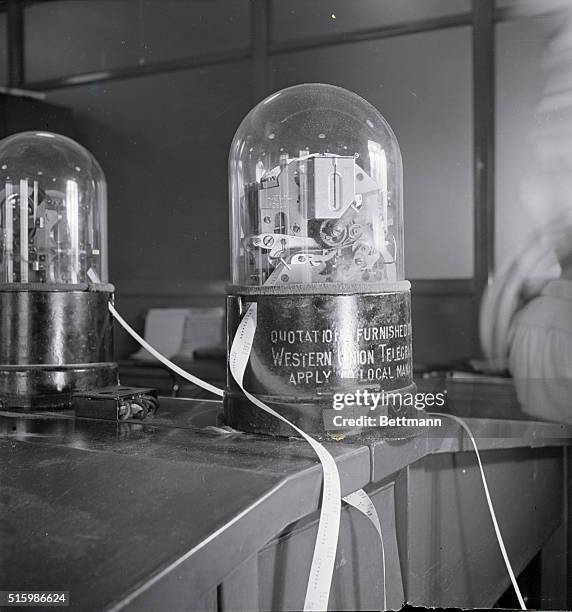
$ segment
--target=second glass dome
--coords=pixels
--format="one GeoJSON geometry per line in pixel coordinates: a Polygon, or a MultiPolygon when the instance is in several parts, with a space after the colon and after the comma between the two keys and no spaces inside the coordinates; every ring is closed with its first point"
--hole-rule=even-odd
{"type": "Polygon", "coordinates": [[[358,285],[403,279],[402,163],[398,143],[388,123],[372,105],[354,93],[338,87],[322,84],[305,84],[288,88],[270,96],[255,107],[242,122],[233,140],[229,163],[232,284],[243,286],[267,286],[332,283],[358,285]]]}
{"type": "Polygon", "coordinates": [[[0,141],[0,284],[39,283],[49,285],[74,285],[89,282],[88,271],[93,268],[102,282],[107,282],[107,216],[106,183],[101,167],[86,149],[71,139],[55,133],[37,131],[16,134],[0,141]]]}

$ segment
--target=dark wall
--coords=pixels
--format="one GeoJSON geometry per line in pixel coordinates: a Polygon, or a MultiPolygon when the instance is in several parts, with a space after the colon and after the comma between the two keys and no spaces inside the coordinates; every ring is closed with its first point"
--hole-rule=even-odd
{"type": "MultiPolygon", "coordinates": [[[[145,312],[152,307],[162,307],[222,303],[223,281],[229,277],[227,170],[228,151],[234,131],[253,103],[250,84],[250,67],[243,62],[223,66],[111,82],[101,86],[76,87],[52,93],[50,99],[75,109],[77,137],[93,152],[104,168],[109,183],[109,219],[110,277],[117,289],[118,303],[129,319],[141,329],[145,312]],[[213,280],[219,282],[213,290],[206,286],[213,280]],[[205,300],[204,293],[212,296],[205,300]]],[[[121,331],[117,338],[117,352],[121,358],[136,350],[135,344],[121,331]]]]}
{"type": "Polygon", "coordinates": [[[477,331],[477,322],[479,301],[470,290],[456,290],[457,294],[442,294],[438,288],[431,290],[417,288],[414,280],[412,294],[413,353],[415,364],[424,367],[439,367],[478,356],[480,352],[477,331]]]}
{"type": "Polygon", "coordinates": [[[473,189],[472,166],[473,156],[471,64],[471,29],[466,27],[448,29],[277,55],[270,62],[271,86],[273,90],[304,82],[323,82],[335,84],[361,95],[380,110],[396,134],[403,155],[404,189],[405,259],[406,277],[410,279],[470,278],[473,272],[473,189]]]}
{"type": "Polygon", "coordinates": [[[118,286],[128,283],[181,282],[228,278],[228,230],[227,161],[230,142],[237,126],[252,104],[249,67],[244,62],[201,70],[184,71],[73,88],[51,93],[49,99],[75,109],[78,138],[87,144],[104,169],[109,185],[110,276],[118,286]]]}
{"type": "MultiPolygon", "coordinates": [[[[250,0],[72,1],[40,3],[26,10],[27,75],[31,82],[42,82],[51,101],[74,110],[76,138],[93,152],[105,170],[109,187],[110,278],[117,288],[117,304],[139,330],[150,307],[221,304],[228,271],[228,225],[227,158],[230,141],[243,116],[256,102],[254,64],[247,60],[194,69],[175,69],[168,63],[206,53],[219,53],[250,48],[250,0]],[[85,85],[78,84],[86,73],[106,74],[155,63],[166,68],[160,73],[118,78],[85,85]],[[72,75],[76,83],[61,88],[52,80],[72,75]]],[[[308,51],[273,55],[268,61],[268,91],[303,81],[331,82],[351,89],[371,100],[387,117],[401,142],[404,159],[407,277],[425,279],[421,289],[414,288],[413,314],[415,359],[431,365],[476,352],[475,302],[469,291],[445,295],[429,279],[470,278],[473,264],[471,82],[470,29],[465,27],[308,51]]],[[[401,21],[417,16],[431,17],[469,9],[467,0],[355,0],[350,11],[346,0],[293,0],[271,12],[274,39],[280,41],[401,21]]],[[[117,338],[118,357],[124,357],[137,349],[121,331],[117,338]]]]}

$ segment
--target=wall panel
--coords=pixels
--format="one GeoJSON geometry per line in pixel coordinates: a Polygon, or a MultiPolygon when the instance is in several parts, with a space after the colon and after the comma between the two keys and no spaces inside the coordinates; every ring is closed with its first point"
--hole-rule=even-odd
{"type": "Polygon", "coordinates": [[[296,40],[309,37],[387,26],[462,13],[470,11],[470,0],[350,0],[330,0],[326,3],[322,0],[272,0],[272,20],[271,25],[272,39],[280,42],[296,40]]]}
{"type": "Polygon", "coordinates": [[[495,201],[496,207],[495,250],[496,270],[502,270],[525,245],[526,240],[535,226],[542,222],[542,210],[536,209],[526,189],[526,183],[535,173],[535,164],[533,146],[534,131],[538,124],[535,114],[545,83],[545,76],[542,70],[542,53],[547,41],[546,21],[528,19],[496,24],[496,160],[495,201]]]}
{"type": "Polygon", "coordinates": [[[402,150],[404,167],[405,257],[406,273],[408,278],[470,278],[473,274],[473,221],[471,39],[470,28],[453,29],[301,52],[280,54],[271,59],[271,73],[273,89],[304,82],[327,82],[347,88],[364,97],[380,110],[395,131],[402,150]]]}
{"type": "MultiPolygon", "coordinates": [[[[208,69],[187,71],[54,91],[48,96],[49,100],[72,108],[76,115],[76,132],[78,140],[90,149],[102,165],[108,180],[109,208],[110,278],[116,285],[121,304],[122,287],[137,296],[128,298],[130,320],[141,319],[148,308],[158,301],[147,296],[149,289],[133,290],[134,286],[163,288],[169,297],[159,301],[166,305],[176,300],[178,305],[196,303],[189,293],[196,293],[196,283],[227,279],[229,275],[227,169],[228,150],[235,130],[252,104],[249,65],[232,64],[208,69]]],[[[129,345],[120,333],[121,357],[129,351],[129,345]]]]}
{"type": "Polygon", "coordinates": [[[250,42],[250,0],[97,0],[65,0],[39,3],[28,7],[25,14],[26,69],[28,81],[40,81],[83,73],[103,71],[219,52],[248,47],[250,42]]]}

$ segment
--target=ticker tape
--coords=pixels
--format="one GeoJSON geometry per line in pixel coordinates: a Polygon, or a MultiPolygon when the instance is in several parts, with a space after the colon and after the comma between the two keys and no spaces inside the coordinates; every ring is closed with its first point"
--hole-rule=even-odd
{"type": "Polygon", "coordinates": [[[343,500],[366,516],[375,527],[380,539],[382,557],[383,601],[383,610],[387,610],[386,570],[385,550],[381,525],[377,511],[372,500],[362,488],[344,497],[343,500]]]}
{"type": "MultiPolygon", "coordinates": [[[[322,445],[285,418],[245,390],[243,386],[244,371],[248,362],[256,329],[256,304],[252,304],[247,310],[236,334],[231,349],[229,367],[233,376],[248,399],[258,407],[289,425],[309,443],[318,456],[323,468],[323,489],[318,531],[304,605],[304,612],[327,610],[333,574],[339,531],[341,504],[340,500],[341,492],[339,474],[335,461],[331,455],[322,445]]],[[[163,364],[190,382],[220,396],[224,396],[224,391],[188,373],[161,354],[142,338],[121,316],[110,301],[108,305],[109,311],[126,332],[163,364]]],[[[385,555],[379,518],[372,501],[364,490],[360,489],[342,499],[366,516],[373,524],[381,540],[383,571],[384,609],[386,609],[386,598],[385,555]]],[[[99,282],[97,275],[90,270],[87,274],[93,282],[99,282]]]]}
{"type": "Polygon", "coordinates": [[[108,307],[112,315],[117,321],[137,342],[157,359],[180,376],[188,381],[209,391],[221,397],[224,395],[224,391],[194,376],[181,368],[157,351],[138,334],[128,324],[117,311],[110,301],[108,307]]]}
{"type": "Polygon", "coordinates": [[[498,544],[513,587],[518,599],[519,604],[522,610],[527,610],[525,603],[520,590],[511,564],[506,549],[498,523],[494,509],[480,455],[473,433],[465,421],[458,417],[450,414],[442,413],[430,413],[433,415],[450,419],[460,425],[462,429],[466,432],[473,446],[477,459],[483,486],[488,507],[498,544]]]}
{"type": "MultiPolygon", "coordinates": [[[[309,443],[320,459],[323,471],[323,489],[317,540],[315,545],[303,611],[326,610],[332,581],[339,532],[340,514],[340,499],[341,495],[339,473],[335,461],[330,453],[318,442],[284,417],[244,389],[243,383],[244,373],[250,356],[257,324],[257,303],[251,303],[248,307],[234,337],[229,358],[229,368],[237,383],[247,398],[258,407],[289,425],[305,440],[309,443]]],[[[385,552],[380,521],[375,507],[371,499],[362,488],[346,496],[342,499],[366,516],[373,523],[381,542],[383,577],[383,610],[387,609],[385,552]]]]}
{"type": "MultiPolygon", "coordinates": [[[[313,448],[321,462],[324,476],[322,502],[317,539],[313,556],[310,578],[307,588],[304,610],[326,610],[331,586],[339,531],[340,513],[340,487],[339,474],[334,460],[330,453],[319,443],[281,415],[246,391],[243,386],[243,378],[250,354],[256,329],[256,303],[252,303],[248,308],[233,341],[229,366],[233,376],[246,396],[257,406],[289,425],[303,437],[313,448]]],[[[527,609],[511,565],[497,520],[477,445],[471,430],[464,420],[451,414],[439,413],[431,413],[455,421],[466,431],[475,451],[488,507],[501,553],[522,611],[527,609]]],[[[190,374],[172,362],[157,351],[132,329],[116,310],[110,300],[108,304],[109,311],[125,330],[131,336],[162,363],[190,382],[219,396],[224,396],[224,391],[190,374]]],[[[343,500],[366,516],[374,526],[379,536],[381,545],[383,570],[383,607],[387,610],[386,581],[386,564],[383,537],[379,517],[371,499],[363,489],[359,489],[353,493],[345,496],[343,500]]],[[[91,268],[87,274],[90,280],[95,283],[100,283],[98,275],[91,268]]]]}
{"type": "Polygon", "coordinates": [[[304,605],[304,612],[327,610],[329,596],[333,575],[339,531],[341,508],[341,491],[339,473],[334,458],[323,446],[302,430],[246,390],[243,385],[244,373],[249,359],[257,324],[257,303],[252,303],[248,307],[237,330],[230,350],[229,363],[230,372],[245,395],[253,404],[292,427],[303,439],[307,441],[319,457],[323,471],[322,499],[316,544],[314,550],[304,605]]]}
{"type": "MultiPolygon", "coordinates": [[[[153,347],[130,326],[117,311],[111,301],[108,301],[108,308],[112,315],[128,334],[133,337],[136,341],[159,361],[186,380],[211,392],[219,396],[224,396],[224,391],[196,377],[182,369],[159,352],[153,347]]],[[[86,274],[93,283],[97,284],[101,282],[97,273],[91,267],[86,274]]]]}

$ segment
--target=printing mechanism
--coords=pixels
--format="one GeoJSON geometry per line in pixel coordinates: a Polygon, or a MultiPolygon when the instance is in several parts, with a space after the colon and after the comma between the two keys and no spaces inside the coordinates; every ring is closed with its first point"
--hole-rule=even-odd
{"type": "Polygon", "coordinates": [[[243,243],[251,284],[272,286],[299,283],[339,282],[354,283],[396,280],[395,256],[396,246],[392,231],[391,205],[387,191],[361,168],[356,157],[325,154],[314,154],[285,160],[277,167],[262,175],[258,181],[247,186],[245,190],[247,218],[241,226],[245,228],[258,228],[258,233],[244,236],[243,243]]]}

